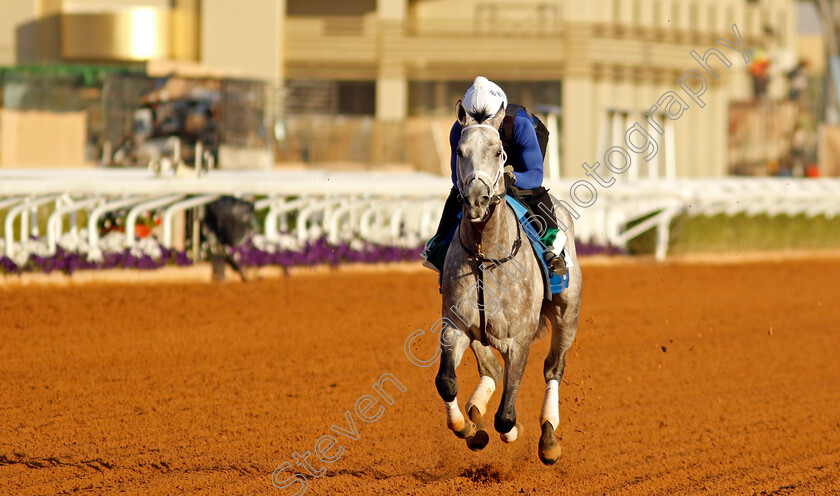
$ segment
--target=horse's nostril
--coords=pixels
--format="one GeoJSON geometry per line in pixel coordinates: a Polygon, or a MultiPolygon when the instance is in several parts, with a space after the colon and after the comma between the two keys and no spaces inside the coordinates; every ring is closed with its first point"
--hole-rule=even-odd
{"type": "Polygon", "coordinates": [[[484,195],[480,198],[484,201],[489,201],[489,197],[488,195],[484,195]]]}

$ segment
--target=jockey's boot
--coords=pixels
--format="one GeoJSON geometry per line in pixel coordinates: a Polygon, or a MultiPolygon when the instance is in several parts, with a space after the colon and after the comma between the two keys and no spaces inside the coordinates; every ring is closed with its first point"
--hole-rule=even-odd
{"type": "Polygon", "coordinates": [[[439,273],[442,273],[443,266],[448,248],[448,244],[442,239],[438,239],[440,236],[433,236],[426,244],[421,256],[424,260],[422,265],[439,273]]]}
{"type": "Polygon", "coordinates": [[[565,256],[563,253],[563,246],[566,240],[565,234],[556,229],[549,228],[540,240],[545,247],[543,257],[550,273],[561,277],[567,274],[568,270],[565,261],[565,256]],[[559,245],[559,248],[554,246],[559,245]]]}
{"type": "Polygon", "coordinates": [[[557,254],[553,252],[554,248],[551,246],[544,252],[543,257],[550,273],[559,276],[564,276],[568,272],[563,254],[557,254]]]}
{"type": "Polygon", "coordinates": [[[453,186],[445,203],[436,233],[427,243],[421,255],[424,260],[422,265],[438,272],[442,273],[446,255],[451,239],[453,233],[459,222],[458,214],[461,210],[461,206],[458,200],[458,190],[453,186]]]}

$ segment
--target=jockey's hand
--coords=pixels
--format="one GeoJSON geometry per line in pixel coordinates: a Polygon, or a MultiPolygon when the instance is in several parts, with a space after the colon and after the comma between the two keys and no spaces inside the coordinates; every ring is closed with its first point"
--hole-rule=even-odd
{"type": "Polygon", "coordinates": [[[504,175],[505,184],[505,188],[508,189],[513,185],[515,184],[516,178],[513,172],[506,172],[504,175]]]}

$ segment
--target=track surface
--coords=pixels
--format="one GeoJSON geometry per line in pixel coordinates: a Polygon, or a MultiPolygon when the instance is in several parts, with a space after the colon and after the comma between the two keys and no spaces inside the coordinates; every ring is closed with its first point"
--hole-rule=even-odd
{"type": "MultiPolygon", "coordinates": [[[[344,414],[349,409],[359,435],[355,442],[338,435],[345,452],[320,478],[310,479],[307,494],[507,495],[511,494],[626,495],[656,494],[777,495],[840,494],[840,334],[840,260],[718,266],[688,265],[637,265],[584,268],[585,290],[580,329],[560,392],[563,455],[557,465],[544,468],[537,459],[538,418],[543,388],[541,369],[549,339],[534,344],[517,406],[526,433],[516,444],[504,445],[493,431],[487,449],[475,454],[445,428],[443,407],[432,382],[437,367],[417,368],[404,357],[403,341],[414,329],[428,328],[440,313],[435,277],[430,273],[386,273],[303,275],[246,284],[96,285],[60,288],[0,288],[0,494],[294,494],[299,484],[276,490],[269,481],[275,467],[307,451],[334,426],[351,429],[344,414]],[[353,410],[358,397],[374,393],[371,384],[388,372],[406,387],[404,395],[388,385],[394,401],[374,423],[361,422],[353,410]]],[[[459,369],[461,406],[478,380],[470,354],[459,369]]],[[[417,355],[432,348],[429,340],[417,343],[417,355]]],[[[323,465],[311,456],[315,470],[323,465]]]]}

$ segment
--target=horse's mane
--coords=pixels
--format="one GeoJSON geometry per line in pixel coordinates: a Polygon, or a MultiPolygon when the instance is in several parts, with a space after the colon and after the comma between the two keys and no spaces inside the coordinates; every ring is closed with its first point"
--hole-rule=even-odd
{"type": "Polygon", "coordinates": [[[485,121],[489,121],[495,114],[490,111],[486,106],[481,108],[477,109],[472,112],[468,112],[469,116],[473,119],[479,124],[485,123],[485,121]]]}

